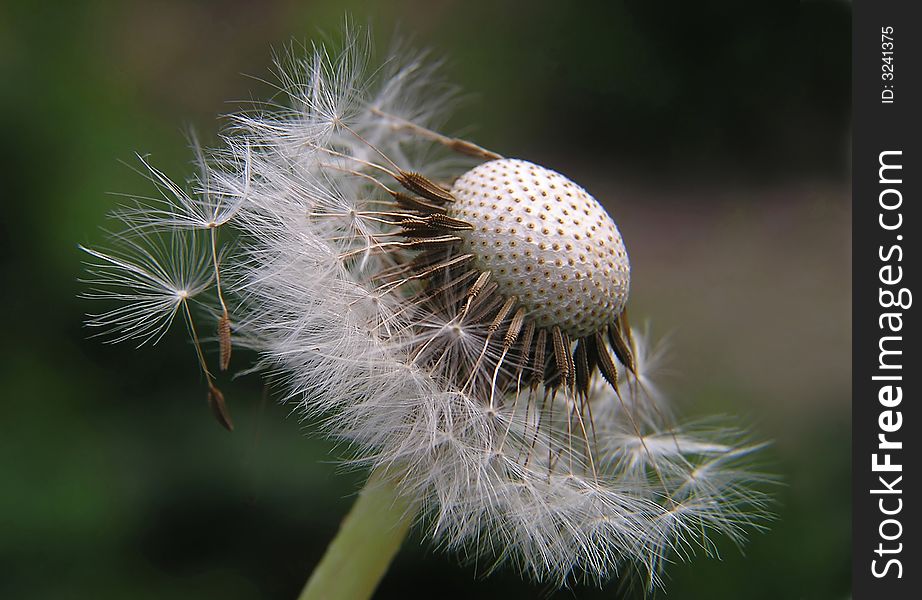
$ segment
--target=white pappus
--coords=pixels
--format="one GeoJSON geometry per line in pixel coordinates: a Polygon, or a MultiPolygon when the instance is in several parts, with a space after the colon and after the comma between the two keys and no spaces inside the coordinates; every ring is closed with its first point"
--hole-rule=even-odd
{"type": "Polygon", "coordinates": [[[708,535],[717,532],[738,541],[765,518],[764,476],[746,469],[747,459],[756,448],[737,433],[716,428],[677,426],[650,378],[657,358],[645,336],[632,334],[625,311],[631,274],[627,253],[616,224],[588,192],[556,172],[436,132],[452,108],[454,89],[441,83],[426,56],[394,50],[380,66],[369,66],[369,40],[352,30],[335,54],[322,47],[280,60],[282,98],[258,110],[234,116],[219,149],[198,153],[201,171],[187,191],[148,166],[162,197],[142,201],[117,213],[126,230],[113,238],[114,251],[88,250],[90,295],[119,304],[89,321],[118,340],[157,341],[180,312],[191,333],[215,413],[230,428],[230,419],[200,343],[202,330],[218,335],[221,369],[229,367],[231,345],[258,351],[256,370],[271,374],[304,417],[317,418],[328,435],[349,442],[355,463],[389,475],[407,496],[418,499],[419,520],[436,542],[491,567],[509,561],[533,579],[564,585],[574,578],[600,582],[638,567],[654,586],[666,559],[714,549],[708,535]],[[190,303],[201,302],[202,318],[190,303]]]}

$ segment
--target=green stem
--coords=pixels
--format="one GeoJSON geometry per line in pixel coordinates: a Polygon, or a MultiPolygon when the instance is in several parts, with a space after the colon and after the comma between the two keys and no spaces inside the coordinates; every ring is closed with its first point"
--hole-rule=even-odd
{"type": "Polygon", "coordinates": [[[360,494],[358,499],[341,524],[339,531],[311,576],[298,600],[363,600],[371,597],[403,541],[416,514],[412,502],[398,494],[393,483],[377,473],[373,473],[360,494]]]}

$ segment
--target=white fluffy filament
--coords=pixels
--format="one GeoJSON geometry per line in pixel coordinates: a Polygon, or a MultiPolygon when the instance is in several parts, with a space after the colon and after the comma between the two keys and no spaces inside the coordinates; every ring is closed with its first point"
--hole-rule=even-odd
{"type": "MultiPolygon", "coordinates": [[[[234,317],[234,344],[259,351],[259,368],[283,380],[286,397],[307,417],[318,418],[329,435],[350,442],[356,463],[398,474],[403,492],[423,500],[423,522],[436,542],[492,566],[507,561],[534,578],[563,584],[575,576],[599,582],[639,566],[653,584],[665,559],[713,547],[707,536],[716,531],[737,540],[763,516],[765,498],[753,489],[762,477],[743,468],[755,447],[721,428],[676,427],[651,379],[653,353],[638,338],[635,375],[621,369],[617,392],[595,375],[587,398],[579,398],[571,388],[548,389],[523,380],[500,335],[466,312],[471,300],[460,293],[427,298],[425,287],[401,269],[417,254],[395,232],[394,182],[387,172],[417,170],[433,181],[450,180],[472,163],[446,153],[435,136],[414,136],[414,128],[437,128],[450,108],[452,89],[438,83],[424,57],[394,53],[367,75],[368,40],[351,32],[338,53],[315,47],[308,58],[286,60],[280,87],[287,102],[235,117],[223,148],[200,158],[201,173],[188,193],[151,167],[150,174],[164,192],[158,202],[141,201],[122,213],[128,257],[91,250],[95,297],[122,302],[119,307],[91,318],[90,324],[115,331],[115,339],[157,340],[185,301],[213,290],[218,261],[209,244],[191,243],[198,231],[221,226],[235,231],[239,244],[222,255],[221,285],[234,317]],[[452,374],[471,371],[464,385],[457,385],[452,374]]],[[[432,285],[454,283],[434,277],[432,285]]]]}

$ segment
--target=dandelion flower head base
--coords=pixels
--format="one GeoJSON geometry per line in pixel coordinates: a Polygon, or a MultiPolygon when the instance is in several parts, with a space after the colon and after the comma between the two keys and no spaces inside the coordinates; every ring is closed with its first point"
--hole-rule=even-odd
{"type": "Polygon", "coordinates": [[[499,286],[498,291],[506,296],[517,296],[530,317],[541,327],[558,327],[575,339],[605,330],[623,310],[628,294],[630,268],[621,236],[615,224],[598,202],[583,189],[558,173],[523,160],[501,159],[482,164],[456,179],[451,191],[456,200],[449,208],[448,215],[470,222],[472,229],[459,234],[463,239],[463,250],[475,255],[477,268],[490,271],[499,286]]]}
{"type": "MultiPolygon", "coordinates": [[[[280,73],[290,109],[275,106],[236,116],[221,149],[202,154],[192,194],[151,170],[166,199],[154,205],[143,202],[119,215],[127,225],[123,253],[93,252],[94,296],[122,304],[91,323],[114,330],[117,339],[157,339],[180,313],[200,349],[195,320],[208,319],[217,342],[214,360],[227,367],[231,344],[258,352],[258,369],[275,375],[305,417],[318,417],[329,435],[350,442],[357,463],[392,475],[399,492],[417,500],[434,541],[488,565],[511,562],[534,578],[562,583],[577,575],[599,582],[636,565],[654,582],[666,557],[713,549],[707,532],[721,532],[738,541],[746,528],[757,526],[765,499],[751,485],[760,479],[743,467],[754,448],[739,435],[717,428],[676,426],[652,380],[657,355],[644,336],[632,336],[625,309],[630,288],[630,267],[622,238],[613,220],[589,193],[559,173],[434,131],[451,107],[451,93],[421,56],[397,52],[366,76],[369,53],[364,39],[351,31],[338,54],[319,47],[305,60],[292,56],[280,73]]],[[[206,351],[195,354],[213,389],[206,351]]]]}
{"type": "MultiPolygon", "coordinates": [[[[471,169],[456,179],[449,192],[420,174],[398,170],[392,177],[409,192],[392,193],[394,206],[379,215],[399,227],[403,242],[384,241],[376,245],[376,252],[389,254],[396,267],[382,275],[389,293],[402,289],[402,300],[429,314],[443,313],[446,326],[419,332],[422,340],[410,354],[424,367],[442,364],[441,372],[455,377],[449,381],[456,390],[483,389],[491,407],[506,395],[508,384],[543,384],[551,388],[576,385],[585,398],[592,373],[599,366],[614,387],[618,378],[606,339],[624,364],[633,367],[628,328],[623,315],[629,284],[629,265],[618,228],[597,201],[584,190],[561,175],[527,161],[499,158],[471,169]],[[464,335],[472,346],[466,362],[463,356],[447,357],[430,351],[444,347],[437,339],[445,334],[455,343],[464,335]],[[474,346],[479,333],[484,339],[479,354],[474,346]],[[478,372],[489,374],[493,375],[478,382],[478,372]]],[[[391,173],[385,166],[369,164],[374,169],[391,173]]],[[[375,149],[389,163],[394,164],[382,151],[375,149]]],[[[586,427],[580,414],[580,428],[586,427]]]]}

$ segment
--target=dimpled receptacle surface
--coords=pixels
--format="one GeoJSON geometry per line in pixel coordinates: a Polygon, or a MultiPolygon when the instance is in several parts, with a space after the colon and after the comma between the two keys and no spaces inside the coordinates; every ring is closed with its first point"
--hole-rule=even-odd
{"type": "Polygon", "coordinates": [[[473,230],[462,232],[464,251],[475,255],[478,268],[490,271],[502,294],[516,296],[539,326],[549,327],[556,325],[573,337],[581,337],[602,330],[616,319],[623,309],[629,293],[630,265],[618,228],[602,206],[582,188],[557,172],[523,160],[499,159],[482,164],[465,173],[454,184],[451,191],[456,199],[448,213],[473,225],[473,230]]]}

